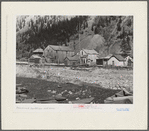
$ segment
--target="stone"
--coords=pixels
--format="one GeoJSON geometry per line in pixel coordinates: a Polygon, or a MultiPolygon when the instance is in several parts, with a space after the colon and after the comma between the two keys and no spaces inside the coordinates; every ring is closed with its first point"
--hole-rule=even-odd
{"type": "Polygon", "coordinates": [[[55,94],[57,92],[55,91],[50,92],[55,94]]]}
{"type": "Polygon", "coordinates": [[[71,102],[74,104],[90,104],[94,99],[94,97],[90,97],[92,98],[87,98],[74,101],[71,102]]]}
{"type": "Polygon", "coordinates": [[[72,94],[74,94],[70,91],[67,93],[72,94]]]}
{"type": "Polygon", "coordinates": [[[31,99],[26,99],[23,101],[21,102],[24,103],[33,103],[37,100],[33,98],[31,99]]]}
{"type": "Polygon", "coordinates": [[[26,98],[28,96],[24,94],[19,94],[19,97],[23,97],[26,98]]]}
{"type": "Polygon", "coordinates": [[[59,101],[63,101],[67,99],[66,98],[59,94],[55,96],[55,100],[59,101]]]}
{"type": "Polygon", "coordinates": [[[58,87],[58,88],[62,88],[59,84],[58,87]]]}
{"type": "Polygon", "coordinates": [[[81,99],[79,98],[79,97],[75,99],[77,100],[81,99]]]}

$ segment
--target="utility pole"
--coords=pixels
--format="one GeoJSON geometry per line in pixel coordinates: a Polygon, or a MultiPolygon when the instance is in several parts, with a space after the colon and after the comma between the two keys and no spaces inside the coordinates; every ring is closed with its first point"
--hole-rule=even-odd
{"type": "Polygon", "coordinates": [[[80,21],[79,24],[79,54],[80,64],[81,66],[81,55],[80,50],[81,52],[80,47],[80,21]]]}

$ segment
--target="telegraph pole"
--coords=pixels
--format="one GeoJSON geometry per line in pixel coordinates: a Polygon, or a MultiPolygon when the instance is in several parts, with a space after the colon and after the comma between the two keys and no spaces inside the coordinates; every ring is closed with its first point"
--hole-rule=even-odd
{"type": "Polygon", "coordinates": [[[79,54],[80,64],[81,66],[81,55],[80,50],[81,52],[80,47],[80,21],[79,24],[79,54]]]}

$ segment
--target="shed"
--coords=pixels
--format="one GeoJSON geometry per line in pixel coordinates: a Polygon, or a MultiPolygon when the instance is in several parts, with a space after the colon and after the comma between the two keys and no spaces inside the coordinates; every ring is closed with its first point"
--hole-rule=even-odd
{"type": "Polygon", "coordinates": [[[125,63],[126,65],[125,61],[126,63],[126,59],[120,55],[118,54],[113,54],[115,55],[112,54],[107,55],[109,56],[99,58],[98,60],[97,58],[97,65],[101,65],[106,66],[106,65],[117,66],[126,66],[125,63]]]}
{"type": "Polygon", "coordinates": [[[79,62],[79,55],[76,55],[72,57],[66,57],[64,60],[65,65],[77,65],[79,62]]]}
{"type": "Polygon", "coordinates": [[[34,63],[38,64],[36,63],[42,63],[42,58],[40,56],[36,55],[32,55],[29,59],[29,62],[34,63]]]}
{"type": "Polygon", "coordinates": [[[41,56],[43,55],[43,49],[39,48],[34,51],[33,52],[34,56],[35,54],[41,56]]]}

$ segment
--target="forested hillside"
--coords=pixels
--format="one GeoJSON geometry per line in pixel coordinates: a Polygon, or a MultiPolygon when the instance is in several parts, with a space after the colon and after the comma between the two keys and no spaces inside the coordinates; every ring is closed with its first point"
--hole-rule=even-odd
{"type": "Polygon", "coordinates": [[[54,16],[46,15],[42,16],[40,15],[37,15],[33,16],[18,16],[16,22],[16,42],[17,58],[28,57],[32,54],[32,51],[40,47],[44,49],[48,45],[62,45],[69,46],[75,50],[76,53],[80,48],[96,49],[95,50],[102,56],[106,55],[110,53],[117,53],[132,54],[133,50],[133,17],[129,16],[54,16]],[[80,47],[79,44],[79,37],[80,39],[80,47]],[[79,36],[80,33],[80,38],[79,36]]]}

